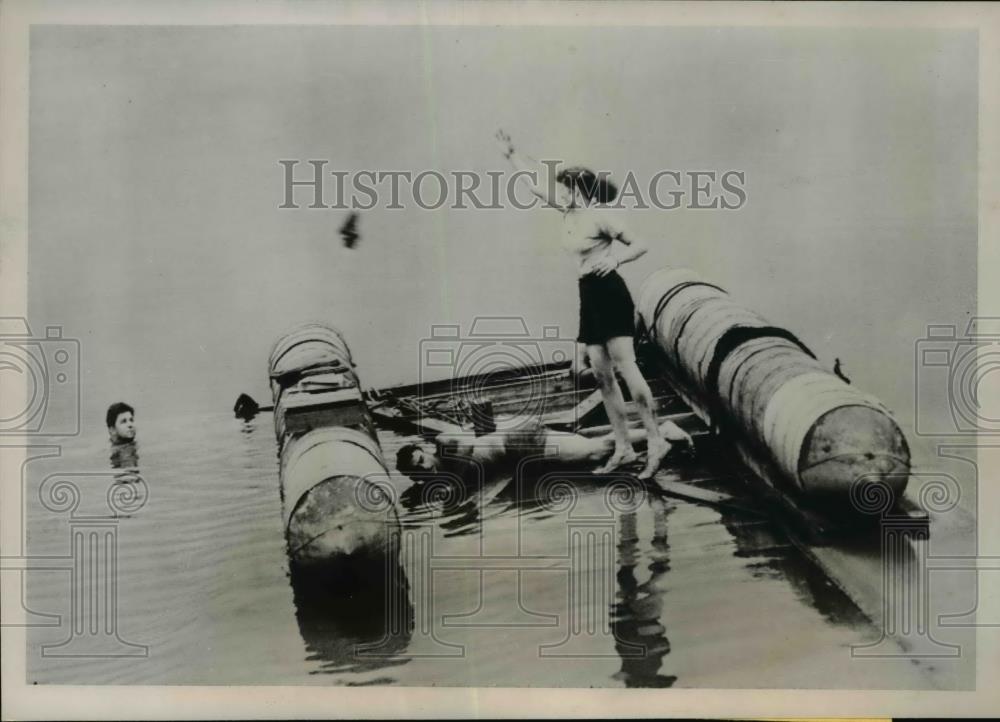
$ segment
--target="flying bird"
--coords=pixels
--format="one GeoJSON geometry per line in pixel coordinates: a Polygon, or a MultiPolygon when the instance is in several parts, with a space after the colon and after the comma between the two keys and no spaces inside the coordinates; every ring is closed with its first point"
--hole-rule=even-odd
{"type": "Polygon", "coordinates": [[[339,232],[343,240],[344,246],[350,249],[355,246],[360,237],[357,231],[358,212],[352,212],[339,230],[339,232]]]}

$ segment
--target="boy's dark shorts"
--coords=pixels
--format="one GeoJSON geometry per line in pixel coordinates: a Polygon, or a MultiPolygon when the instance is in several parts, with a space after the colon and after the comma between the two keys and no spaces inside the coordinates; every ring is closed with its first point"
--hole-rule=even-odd
{"type": "Polygon", "coordinates": [[[589,275],[579,278],[580,312],[578,341],[588,345],[606,343],[609,339],[617,337],[635,337],[635,309],[633,301],[624,280],[616,271],[603,276],[589,275]]]}

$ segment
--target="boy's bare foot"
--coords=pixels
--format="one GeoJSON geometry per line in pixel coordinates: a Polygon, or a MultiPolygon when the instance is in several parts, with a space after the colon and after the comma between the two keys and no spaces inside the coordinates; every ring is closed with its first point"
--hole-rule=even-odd
{"type": "Polygon", "coordinates": [[[651,478],[658,470],[664,458],[671,449],[671,444],[661,441],[657,443],[650,443],[647,448],[647,462],[645,467],[641,473],[636,477],[642,480],[651,478]]]}
{"type": "Polygon", "coordinates": [[[695,452],[694,441],[690,434],[679,427],[674,422],[667,420],[662,423],[659,428],[662,437],[673,446],[679,445],[680,449],[693,456],[695,452]]]}
{"type": "Polygon", "coordinates": [[[630,445],[626,447],[616,447],[615,451],[606,463],[594,470],[593,474],[607,474],[619,467],[625,465],[635,462],[638,457],[630,445]]]}
{"type": "Polygon", "coordinates": [[[668,440],[672,448],[676,446],[679,451],[691,456],[695,455],[695,448],[693,438],[685,432],[681,438],[668,440]]]}

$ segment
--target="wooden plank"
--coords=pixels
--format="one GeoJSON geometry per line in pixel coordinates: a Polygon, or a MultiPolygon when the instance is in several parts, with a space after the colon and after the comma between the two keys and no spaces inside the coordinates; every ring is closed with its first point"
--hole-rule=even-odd
{"type": "Polygon", "coordinates": [[[581,424],[584,418],[602,403],[602,395],[598,388],[577,404],[574,408],[545,420],[543,422],[545,426],[554,427],[568,427],[572,430],[576,430],[581,424]]]}
{"type": "Polygon", "coordinates": [[[685,500],[717,507],[723,507],[758,516],[764,516],[763,511],[731,495],[720,492],[715,492],[668,478],[665,474],[659,473],[654,476],[656,487],[665,494],[685,500]]]}
{"type": "MultiPolygon", "coordinates": [[[[668,394],[654,397],[654,413],[659,413],[670,408],[681,408],[688,409],[688,405],[677,394],[668,394]]],[[[625,404],[627,416],[639,418],[639,406],[635,401],[630,401],[625,404]]]]}
{"type": "MultiPolygon", "coordinates": [[[[699,422],[696,416],[693,412],[688,411],[679,413],[666,415],[657,417],[658,424],[668,420],[680,424],[682,423],[686,425],[689,422],[699,422]]],[[[601,436],[609,433],[613,430],[609,423],[602,425],[584,428],[577,431],[578,435],[589,437],[601,436]]],[[[692,437],[695,438],[708,435],[709,431],[705,429],[696,428],[689,432],[692,437]]],[[[641,422],[635,418],[627,421],[628,428],[637,428],[641,427],[641,422]]]]}
{"type": "Polygon", "coordinates": [[[420,395],[426,397],[449,395],[459,392],[464,388],[480,386],[485,389],[495,388],[506,383],[524,383],[527,377],[540,378],[557,377],[568,372],[571,365],[571,361],[561,361],[541,365],[513,368],[490,374],[491,383],[484,386],[480,383],[483,374],[475,374],[454,378],[449,378],[381,388],[373,390],[372,394],[378,397],[385,395],[397,397],[420,395]]]}
{"type": "Polygon", "coordinates": [[[419,424],[423,433],[436,435],[442,433],[458,432],[463,430],[461,426],[439,419],[426,416],[420,419],[419,424]]]}
{"type": "MultiPolygon", "coordinates": [[[[594,419],[595,415],[606,416],[606,414],[600,414],[601,398],[600,391],[596,390],[579,403],[575,408],[554,414],[543,423],[548,426],[559,427],[563,430],[577,430],[594,419]]],[[[682,409],[687,410],[684,400],[678,395],[673,393],[665,393],[654,397],[654,412],[658,415],[669,409],[682,409]]],[[[630,420],[639,418],[638,406],[633,400],[625,403],[626,415],[630,420]]]]}
{"type": "MultiPolygon", "coordinates": [[[[547,408],[562,407],[558,410],[551,413],[565,413],[594,390],[590,388],[572,388],[564,390],[558,390],[544,394],[544,400],[538,400],[539,405],[543,405],[547,408]]],[[[498,410],[513,406],[525,405],[526,400],[531,400],[537,398],[537,392],[532,391],[530,393],[510,397],[505,395],[492,398],[494,408],[498,410]]]]}
{"type": "Polygon", "coordinates": [[[670,470],[662,470],[657,474],[665,481],[682,481],[688,485],[715,484],[723,483],[735,487],[740,485],[738,480],[732,474],[724,475],[702,476],[693,478],[684,476],[675,468],[670,470]]]}
{"type": "Polygon", "coordinates": [[[490,398],[495,394],[508,394],[521,388],[525,388],[531,391],[540,382],[555,382],[567,376],[567,371],[560,369],[535,373],[514,379],[483,384],[473,377],[470,381],[463,383],[456,381],[448,388],[440,391],[426,392],[420,392],[416,395],[423,400],[429,400],[442,398],[450,396],[460,396],[474,390],[477,396],[490,398]]]}
{"type": "Polygon", "coordinates": [[[462,427],[447,421],[426,415],[405,415],[397,408],[389,404],[384,404],[377,409],[370,412],[372,416],[378,423],[390,428],[426,436],[435,436],[442,433],[463,431],[462,427]]]}

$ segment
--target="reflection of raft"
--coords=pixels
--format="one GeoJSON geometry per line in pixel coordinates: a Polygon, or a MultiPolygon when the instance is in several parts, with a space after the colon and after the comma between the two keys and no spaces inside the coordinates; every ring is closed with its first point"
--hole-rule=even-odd
{"type": "Polygon", "coordinates": [[[348,556],[368,557],[385,553],[392,537],[391,526],[397,523],[394,508],[384,489],[388,473],[367,407],[364,402],[350,352],[339,331],[315,323],[295,329],[278,340],[269,358],[269,373],[274,401],[275,429],[279,447],[283,515],[290,557],[299,564],[312,563],[348,556]]]}
{"type": "Polygon", "coordinates": [[[638,311],[651,339],[662,352],[668,374],[679,391],[706,421],[731,433],[745,461],[766,478],[777,474],[808,498],[829,500],[841,505],[850,500],[859,508],[869,508],[872,497],[900,499],[909,477],[909,452],[905,438],[889,411],[878,399],[858,391],[822,368],[809,351],[786,330],[772,326],[760,316],[730,300],[728,293],[686,269],[665,268],[649,276],[639,294],[638,311]]]}

